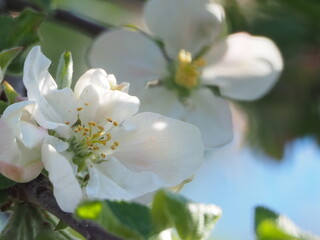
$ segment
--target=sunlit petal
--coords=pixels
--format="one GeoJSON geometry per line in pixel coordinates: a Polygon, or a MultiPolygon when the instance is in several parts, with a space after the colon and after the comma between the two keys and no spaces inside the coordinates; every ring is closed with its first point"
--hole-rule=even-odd
{"type": "Polygon", "coordinates": [[[161,115],[153,113],[140,113],[124,121],[122,128],[114,132],[114,138],[121,144],[112,155],[116,158],[129,169],[136,172],[149,171],[155,173],[161,180],[165,186],[173,186],[178,184],[185,179],[191,176],[197,169],[202,161],[203,153],[203,147],[199,130],[192,125],[175,119],[167,118],[161,115]]]}

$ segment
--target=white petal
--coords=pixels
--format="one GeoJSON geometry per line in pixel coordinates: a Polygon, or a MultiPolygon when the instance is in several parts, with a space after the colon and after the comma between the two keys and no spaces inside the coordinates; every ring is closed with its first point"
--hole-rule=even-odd
{"type": "Polygon", "coordinates": [[[82,192],[79,184],[74,174],[73,169],[71,163],[63,153],[69,145],[53,137],[49,137],[43,144],[42,149],[42,158],[44,165],[45,169],[48,171],[50,180],[53,185],[53,192],[58,204],[63,211],[68,212],[73,212],[80,201],[82,197],[82,192]]]}
{"type": "Polygon", "coordinates": [[[80,77],[75,86],[74,93],[78,99],[82,92],[87,86],[92,86],[97,92],[98,93],[102,95],[105,91],[110,90],[110,86],[107,73],[102,69],[90,69],[84,74],[80,77]]]}
{"type": "Polygon", "coordinates": [[[207,89],[202,89],[193,91],[187,104],[185,105],[179,101],[176,92],[168,90],[162,87],[154,87],[146,90],[142,97],[140,97],[141,103],[141,111],[152,111],[174,118],[189,122],[197,126],[200,130],[206,147],[217,147],[225,144],[232,140],[233,135],[231,114],[227,102],[220,98],[214,96],[212,92],[207,89]]]}
{"type": "Polygon", "coordinates": [[[28,99],[36,101],[36,106],[34,114],[34,117],[41,126],[48,129],[65,128],[60,132],[64,132],[67,127],[64,122],[70,122],[72,125],[77,119],[77,114],[76,109],[77,105],[71,89],[67,88],[61,90],[57,90],[57,86],[50,74],[49,75],[48,69],[51,62],[42,54],[39,46],[32,48],[27,57],[24,67],[24,74],[23,81],[27,89],[28,99]]]}
{"type": "Polygon", "coordinates": [[[230,110],[227,102],[221,98],[215,96],[209,89],[205,88],[201,88],[200,90],[194,91],[189,103],[185,108],[184,116],[180,118],[195,125],[200,128],[201,134],[206,147],[217,147],[225,144],[231,141],[233,137],[232,119],[230,110]]]}
{"type": "Polygon", "coordinates": [[[198,53],[202,48],[211,43],[220,32],[221,28],[221,23],[224,17],[224,13],[223,9],[220,5],[213,3],[209,0],[149,0],[145,6],[145,16],[146,22],[150,30],[158,37],[164,41],[167,52],[171,57],[175,58],[182,49],[189,51],[194,55],[198,53]]]}
{"type": "Polygon", "coordinates": [[[161,180],[164,186],[173,186],[178,184],[193,174],[198,168],[202,160],[203,154],[203,146],[199,130],[192,125],[175,119],[167,118],[161,115],[152,113],[140,113],[128,119],[123,122],[123,127],[117,129],[113,134],[114,141],[119,141],[120,145],[112,156],[116,157],[119,161],[129,169],[136,172],[140,172],[147,171],[155,173],[161,180]]]}
{"type": "Polygon", "coordinates": [[[153,87],[146,89],[145,90],[139,97],[139,98],[141,102],[140,112],[155,112],[169,117],[178,118],[183,108],[181,104],[178,99],[178,95],[176,91],[171,91],[163,87],[158,86],[160,87],[153,87]]]}
{"type": "Polygon", "coordinates": [[[263,37],[254,37],[244,33],[238,33],[229,36],[225,42],[221,42],[212,48],[206,56],[208,64],[203,73],[204,84],[215,85],[219,87],[222,95],[239,100],[254,100],[264,95],[270,90],[277,80],[283,68],[283,63],[281,55],[278,49],[271,40],[263,37]]]}
{"type": "Polygon", "coordinates": [[[116,90],[115,91],[111,90],[106,91],[102,94],[100,96],[96,89],[90,85],[85,88],[82,92],[80,96],[80,102],[82,102],[83,109],[79,113],[81,121],[84,123],[89,121],[93,121],[101,125],[104,125],[108,123],[105,119],[110,118],[114,121],[121,123],[125,119],[133,115],[138,112],[140,103],[138,98],[133,96],[128,95],[127,93],[116,90]]]}
{"type": "Polygon", "coordinates": [[[26,101],[13,104],[8,107],[3,114],[0,120],[0,172],[7,177],[18,182],[28,182],[35,178],[40,174],[43,167],[41,160],[40,150],[42,142],[47,135],[46,131],[38,126],[34,125],[32,121],[28,122],[30,113],[25,109],[29,106],[33,106],[31,102],[26,101]]]}
{"type": "Polygon", "coordinates": [[[149,80],[156,80],[167,75],[168,74],[167,70],[166,61],[157,45],[152,41],[143,35],[137,32],[123,30],[107,31],[100,35],[94,42],[89,53],[89,61],[92,67],[100,67],[115,75],[119,82],[130,82],[130,93],[133,95],[139,95],[140,92],[149,80]]]}
{"type": "Polygon", "coordinates": [[[56,89],[58,87],[50,74],[49,75],[48,69],[51,63],[51,61],[42,54],[40,46],[36,46],[31,49],[27,57],[24,65],[24,69],[23,82],[28,92],[28,97],[32,100],[38,98],[40,94],[44,94],[52,89],[56,89]]]}
{"type": "Polygon", "coordinates": [[[161,186],[161,182],[155,174],[151,172],[134,172],[127,168],[116,159],[112,158],[106,162],[89,168],[90,175],[90,179],[88,185],[86,189],[88,197],[91,198],[107,199],[116,200],[131,200],[137,197],[153,191],[159,189],[161,186]]]}

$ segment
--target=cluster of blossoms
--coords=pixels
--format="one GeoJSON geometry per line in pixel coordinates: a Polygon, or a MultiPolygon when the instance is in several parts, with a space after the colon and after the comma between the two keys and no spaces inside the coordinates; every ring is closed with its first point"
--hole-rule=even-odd
{"type": "Polygon", "coordinates": [[[88,58],[93,66],[101,67],[115,74],[120,81],[126,81],[131,83],[131,92],[141,100],[142,111],[153,111],[195,124],[200,128],[204,142],[207,147],[213,147],[221,145],[231,140],[232,136],[231,114],[225,98],[239,100],[254,100],[267,93],[277,80],[283,68],[282,58],[278,49],[272,41],[264,37],[252,36],[246,33],[236,33],[224,37],[225,22],[224,11],[222,7],[210,0],[149,0],[146,4],[144,13],[146,24],[150,31],[150,35],[137,31],[119,30],[109,31],[100,35],[93,44],[88,58]]]}
{"type": "Polygon", "coordinates": [[[193,175],[195,171],[199,166],[203,157],[203,146],[199,130],[191,124],[150,112],[138,113],[139,107],[139,99],[128,94],[129,84],[125,83],[118,85],[113,75],[108,75],[101,69],[92,69],[86,72],[77,82],[73,91],[69,88],[59,89],[48,71],[50,62],[41,52],[40,47],[36,46],[30,52],[25,63],[23,80],[28,96],[27,100],[10,105],[4,112],[0,120],[0,173],[17,182],[28,182],[35,178],[42,172],[44,167],[53,186],[54,195],[59,205],[63,211],[72,212],[80,201],[84,199],[113,199],[134,200],[153,192],[162,187],[174,187],[193,175]]]}

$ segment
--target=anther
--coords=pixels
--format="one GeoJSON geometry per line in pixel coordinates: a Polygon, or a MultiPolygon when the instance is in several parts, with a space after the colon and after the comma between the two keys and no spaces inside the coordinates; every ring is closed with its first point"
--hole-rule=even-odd
{"type": "Polygon", "coordinates": [[[85,106],[89,106],[89,103],[85,102],[84,104],[85,106]]]}
{"type": "Polygon", "coordinates": [[[113,124],[114,126],[118,126],[119,125],[118,122],[114,121],[113,124]]]}
{"type": "Polygon", "coordinates": [[[109,133],[106,134],[107,138],[107,142],[108,141],[112,138],[112,135],[109,133]]]}
{"type": "Polygon", "coordinates": [[[113,122],[112,118],[108,117],[106,120],[109,122],[113,122]]]}
{"type": "Polygon", "coordinates": [[[71,123],[68,121],[66,121],[65,124],[68,125],[71,123]]]}
{"type": "Polygon", "coordinates": [[[104,129],[104,127],[100,125],[97,126],[99,130],[103,131],[104,129]]]}
{"type": "Polygon", "coordinates": [[[119,146],[119,142],[115,141],[114,144],[114,145],[118,147],[119,146]]]}
{"type": "Polygon", "coordinates": [[[111,147],[112,150],[115,150],[116,148],[115,144],[114,146],[113,144],[111,147]]]}
{"type": "Polygon", "coordinates": [[[106,158],[106,155],[103,153],[101,153],[101,157],[104,158],[106,158]]]}
{"type": "Polygon", "coordinates": [[[76,111],[80,111],[84,108],[80,107],[76,109],[78,110],[76,111]]]}
{"type": "Polygon", "coordinates": [[[89,122],[87,123],[91,126],[95,126],[98,125],[94,122],[89,122]]]}

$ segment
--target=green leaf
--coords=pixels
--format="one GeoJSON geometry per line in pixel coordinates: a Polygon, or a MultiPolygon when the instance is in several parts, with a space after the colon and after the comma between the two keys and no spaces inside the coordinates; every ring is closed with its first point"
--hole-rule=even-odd
{"type": "Polygon", "coordinates": [[[303,232],[289,219],[286,216],[280,215],[266,208],[262,207],[257,207],[255,210],[255,226],[256,236],[257,240],[320,240],[320,238],[303,232]]]}
{"type": "Polygon", "coordinates": [[[4,229],[0,235],[0,240],[10,240],[14,239],[25,240],[66,240],[71,238],[60,232],[53,232],[54,225],[49,218],[48,213],[41,209],[34,206],[34,205],[27,203],[16,203],[13,209],[13,213],[12,213],[8,222],[4,229]]]}
{"type": "Polygon", "coordinates": [[[67,51],[63,53],[60,58],[59,63],[57,70],[56,78],[56,82],[58,86],[58,89],[62,89],[68,87],[69,89],[72,83],[73,65],[73,63],[72,56],[70,51],[67,51]]]}
{"type": "Polygon", "coordinates": [[[14,59],[10,64],[7,69],[8,74],[18,74],[22,73],[23,66],[26,55],[28,51],[28,48],[40,41],[38,34],[38,30],[40,25],[45,19],[45,15],[34,11],[29,9],[25,9],[19,16],[14,18],[10,16],[0,15],[0,51],[7,49],[18,47],[22,47],[24,49],[14,59]]]}
{"type": "Polygon", "coordinates": [[[64,222],[60,220],[59,220],[58,224],[55,226],[54,231],[57,231],[62,230],[68,227],[68,225],[64,222]]]}
{"type": "Polygon", "coordinates": [[[94,220],[101,225],[109,232],[125,239],[138,240],[145,240],[150,238],[155,232],[152,223],[150,210],[148,207],[134,203],[130,203],[121,201],[106,201],[102,202],[95,201],[83,203],[79,206],[76,211],[76,215],[81,218],[86,219],[94,220]]]}
{"type": "Polygon", "coordinates": [[[221,209],[215,205],[198,204],[191,202],[182,196],[165,190],[159,190],[155,195],[154,200],[152,206],[152,212],[153,220],[156,224],[158,231],[166,228],[175,227],[181,239],[186,240],[198,240],[205,239],[211,232],[216,222],[221,215],[221,209]]]}
{"type": "Polygon", "coordinates": [[[0,190],[2,190],[10,187],[16,184],[17,184],[17,183],[7,178],[1,174],[0,175],[0,190]]]}
{"type": "Polygon", "coordinates": [[[13,60],[22,50],[22,48],[20,47],[15,47],[17,48],[6,49],[1,51],[0,54],[0,82],[2,81],[5,74],[6,70],[9,65],[13,60]]]}
{"type": "MultiPolygon", "coordinates": [[[[151,209],[145,206],[130,202],[116,201],[106,201],[102,202],[96,201],[86,202],[80,205],[76,210],[76,214],[79,218],[92,220],[103,226],[106,231],[125,239],[132,240],[145,240],[150,239],[154,240],[163,239],[160,235],[161,232],[168,229],[175,228],[181,239],[186,240],[201,240],[206,238],[211,232],[217,220],[221,214],[221,209],[213,205],[197,204],[190,201],[178,194],[163,190],[159,190],[155,195],[151,209]]],[[[177,239],[176,236],[171,239],[177,239]]]]}

